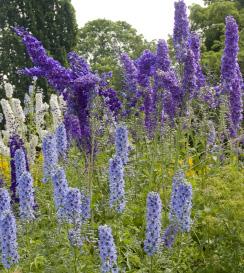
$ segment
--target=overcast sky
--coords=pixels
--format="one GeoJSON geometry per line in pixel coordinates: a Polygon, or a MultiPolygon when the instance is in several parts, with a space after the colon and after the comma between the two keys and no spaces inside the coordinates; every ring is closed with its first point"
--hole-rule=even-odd
{"type": "MultiPolygon", "coordinates": [[[[122,20],[127,22],[137,29],[139,33],[143,34],[146,39],[150,40],[154,39],[167,38],[168,33],[172,33],[174,12],[174,0],[72,0],[72,3],[76,11],[76,15],[79,26],[82,27],[87,22],[95,19],[102,18],[109,19],[114,21],[118,20],[122,20]]],[[[188,6],[194,3],[203,4],[203,0],[184,0],[188,6]]]]}

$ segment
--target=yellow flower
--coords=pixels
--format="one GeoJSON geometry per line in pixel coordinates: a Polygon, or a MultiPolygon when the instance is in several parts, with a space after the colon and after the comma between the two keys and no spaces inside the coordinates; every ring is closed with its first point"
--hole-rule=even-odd
{"type": "Polygon", "coordinates": [[[7,157],[3,157],[5,156],[0,155],[0,172],[2,175],[4,180],[6,181],[10,181],[11,177],[10,164],[10,159],[7,157]]]}

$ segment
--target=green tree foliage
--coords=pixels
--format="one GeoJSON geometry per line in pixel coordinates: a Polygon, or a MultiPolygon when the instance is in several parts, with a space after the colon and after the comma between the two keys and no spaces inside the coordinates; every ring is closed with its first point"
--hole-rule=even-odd
{"type": "Polygon", "coordinates": [[[138,34],[136,30],[129,24],[123,21],[118,21],[114,22],[106,19],[98,19],[86,23],[84,27],[80,29],[79,35],[78,52],[88,60],[94,70],[101,72],[105,72],[112,71],[114,76],[112,82],[116,89],[121,89],[121,69],[119,63],[119,54],[126,51],[132,58],[137,58],[145,48],[150,48],[153,44],[146,41],[143,36],[138,34]]]}
{"type": "Polygon", "coordinates": [[[221,57],[223,50],[224,46],[225,34],[225,16],[232,15],[236,19],[239,25],[240,37],[240,48],[239,61],[241,68],[242,73],[244,74],[244,1],[242,0],[235,1],[221,0],[211,0],[209,1],[203,1],[209,6],[202,7],[199,5],[193,5],[191,8],[191,12],[190,17],[192,30],[196,31],[201,34],[203,40],[202,57],[202,62],[206,73],[208,71],[210,77],[213,81],[217,81],[219,77],[220,73],[221,57]]]}
{"type": "MultiPolygon", "coordinates": [[[[40,40],[51,55],[65,65],[66,61],[66,53],[70,51],[76,46],[78,30],[74,10],[70,0],[43,0],[39,1],[35,0],[1,0],[0,3],[0,81],[2,82],[4,75],[7,76],[8,81],[15,85],[17,91],[16,96],[22,98],[30,83],[30,79],[26,77],[17,74],[18,68],[33,66],[20,40],[10,28],[14,26],[22,26],[26,28],[30,31],[40,40]]],[[[43,87],[47,93],[47,86],[43,79],[43,81],[39,81],[39,86],[43,87]]],[[[3,94],[3,89],[0,89],[0,98],[3,94]]]]}

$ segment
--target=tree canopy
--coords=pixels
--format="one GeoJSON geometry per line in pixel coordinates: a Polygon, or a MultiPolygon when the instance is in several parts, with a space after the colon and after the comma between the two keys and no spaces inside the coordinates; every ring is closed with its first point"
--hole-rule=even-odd
{"type": "MultiPolygon", "coordinates": [[[[7,76],[9,82],[15,86],[17,91],[16,96],[22,98],[30,82],[28,78],[18,75],[17,70],[20,68],[32,65],[21,42],[11,29],[11,27],[18,26],[22,26],[26,28],[30,31],[42,42],[44,46],[52,56],[63,64],[66,64],[66,53],[70,51],[76,46],[77,38],[77,26],[74,9],[70,0],[44,0],[40,1],[32,0],[1,0],[0,5],[0,76],[2,81],[4,75],[7,76]]],[[[44,81],[39,81],[39,83],[42,87],[46,87],[44,81]]]]}

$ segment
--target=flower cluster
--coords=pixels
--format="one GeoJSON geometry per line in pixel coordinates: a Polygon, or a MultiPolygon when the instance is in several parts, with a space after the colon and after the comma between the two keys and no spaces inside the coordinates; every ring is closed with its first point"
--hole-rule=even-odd
{"type": "Polygon", "coordinates": [[[162,241],[163,245],[167,248],[171,248],[173,246],[176,236],[178,233],[178,226],[174,224],[169,224],[169,225],[164,232],[163,236],[162,237],[162,241]]]}
{"type": "Polygon", "coordinates": [[[0,220],[5,214],[5,213],[11,210],[10,202],[10,198],[9,194],[7,190],[3,188],[0,188],[0,220]]]}
{"type": "Polygon", "coordinates": [[[123,80],[124,86],[123,85],[124,95],[126,99],[126,107],[127,107],[126,111],[129,112],[131,111],[131,107],[135,107],[137,102],[138,87],[137,84],[137,77],[138,73],[137,68],[132,59],[126,53],[122,53],[120,59],[123,70],[123,76],[124,76],[123,80]]]}
{"type": "Polygon", "coordinates": [[[196,68],[196,76],[197,80],[196,81],[197,89],[199,89],[204,86],[205,86],[205,77],[202,71],[200,63],[200,56],[201,58],[200,49],[200,42],[199,35],[196,33],[192,32],[191,34],[190,32],[189,44],[192,51],[194,55],[196,68]]]}
{"type": "Polygon", "coordinates": [[[65,208],[65,215],[68,221],[76,227],[79,227],[81,223],[81,216],[82,218],[81,210],[82,206],[81,199],[81,194],[78,188],[68,188],[66,193],[64,202],[65,208]]]}
{"type": "Polygon", "coordinates": [[[68,147],[67,137],[65,125],[62,122],[57,128],[55,132],[56,141],[56,145],[58,156],[61,159],[65,159],[68,147]]]}
{"type": "Polygon", "coordinates": [[[182,232],[183,231],[189,232],[190,230],[191,222],[190,213],[191,215],[192,201],[192,187],[186,180],[183,172],[179,170],[175,175],[173,179],[172,188],[169,218],[171,223],[175,223],[182,232]]]}
{"type": "Polygon", "coordinates": [[[128,146],[129,148],[128,141],[128,132],[126,126],[117,126],[116,129],[115,136],[115,140],[116,156],[119,156],[124,164],[126,164],[128,161],[128,146]]]}
{"type": "Polygon", "coordinates": [[[42,92],[37,92],[35,96],[35,122],[38,134],[39,134],[40,138],[41,138],[48,133],[47,132],[44,128],[44,124],[45,124],[44,118],[49,108],[48,104],[47,103],[43,103],[43,96],[42,92]]]}
{"type": "Polygon", "coordinates": [[[159,40],[157,45],[156,60],[156,70],[158,69],[165,72],[170,70],[171,64],[171,62],[169,56],[169,51],[167,43],[165,40],[159,40]]]}
{"type": "Polygon", "coordinates": [[[52,114],[53,126],[55,130],[63,120],[62,113],[58,100],[58,96],[56,94],[52,94],[50,98],[50,109],[52,114]]]}
{"type": "Polygon", "coordinates": [[[103,273],[107,273],[109,272],[116,273],[118,272],[117,263],[117,253],[114,241],[112,234],[112,231],[110,227],[106,225],[102,225],[104,226],[99,226],[98,232],[99,236],[98,245],[99,246],[101,262],[102,262],[101,271],[103,273]]]}
{"type": "Polygon", "coordinates": [[[161,226],[161,219],[162,203],[159,194],[154,192],[149,192],[147,198],[147,219],[146,234],[146,238],[144,242],[144,251],[150,256],[154,255],[157,251],[159,247],[160,240],[161,226]]]}
{"type": "Polygon", "coordinates": [[[61,221],[65,219],[65,197],[67,193],[68,189],[68,182],[67,182],[65,173],[63,169],[59,167],[57,167],[53,172],[52,177],[54,192],[54,201],[57,213],[57,219],[61,221]]]}
{"type": "Polygon", "coordinates": [[[124,210],[125,206],[125,202],[124,179],[124,170],[123,163],[120,157],[119,156],[115,156],[109,160],[109,178],[110,198],[110,207],[116,209],[116,211],[121,212],[124,210]]]}
{"type": "Polygon", "coordinates": [[[242,114],[243,108],[242,93],[242,89],[243,81],[238,62],[238,53],[239,49],[238,42],[239,41],[238,26],[235,20],[232,16],[227,16],[226,19],[225,47],[221,65],[221,77],[222,83],[223,93],[227,93],[229,97],[229,107],[230,111],[229,116],[229,128],[231,136],[235,137],[240,126],[243,117],[242,114]]]}
{"type": "Polygon", "coordinates": [[[10,138],[9,142],[10,150],[11,162],[10,160],[11,170],[11,186],[10,188],[12,192],[12,197],[13,201],[18,201],[18,199],[16,195],[17,186],[15,160],[15,154],[18,149],[22,149],[25,155],[26,169],[24,170],[29,171],[29,166],[27,158],[27,154],[25,148],[24,149],[24,144],[21,138],[17,135],[12,135],[10,138]]]}
{"type": "Polygon", "coordinates": [[[25,171],[18,180],[18,192],[19,196],[20,212],[20,216],[22,219],[31,220],[35,218],[34,212],[35,202],[34,197],[33,180],[31,175],[29,172],[25,171]]]}
{"type": "Polygon", "coordinates": [[[17,184],[18,186],[19,180],[21,176],[26,170],[26,161],[25,154],[22,148],[21,148],[17,150],[16,151],[14,157],[15,168],[16,174],[16,178],[17,184]]]}
{"type": "Polygon", "coordinates": [[[155,68],[155,64],[156,58],[154,53],[153,53],[149,50],[144,50],[142,54],[136,61],[136,65],[138,70],[137,79],[139,84],[144,88],[149,86],[150,82],[150,76],[153,76],[155,68]]]}
{"type": "Polygon", "coordinates": [[[195,95],[196,97],[197,85],[197,68],[194,54],[191,48],[187,46],[186,51],[187,49],[185,63],[184,68],[183,83],[183,87],[184,93],[188,99],[192,99],[195,95]]]}
{"type": "Polygon", "coordinates": [[[180,1],[175,2],[175,15],[173,36],[173,40],[175,51],[176,59],[180,62],[184,61],[186,59],[187,49],[187,44],[189,32],[189,24],[186,11],[187,9],[185,4],[183,0],[178,0],[180,1]]]}
{"type": "Polygon", "coordinates": [[[17,248],[17,241],[16,222],[14,217],[11,211],[8,211],[2,218],[1,216],[0,227],[1,248],[2,250],[2,260],[3,266],[7,269],[9,269],[12,265],[17,263],[19,259],[17,248]]]}
{"type": "Polygon", "coordinates": [[[47,182],[48,178],[50,178],[52,174],[52,172],[57,165],[58,163],[58,155],[56,145],[56,140],[55,136],[51,135],[52,134],[48,134],[43,138],[42,149],[44,158],[43,169],[44,179],[43,177],[43,182],[47,182]]]}

